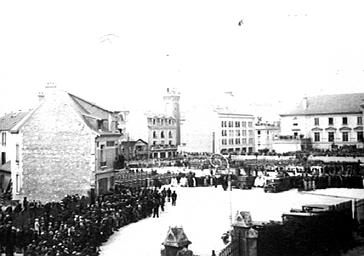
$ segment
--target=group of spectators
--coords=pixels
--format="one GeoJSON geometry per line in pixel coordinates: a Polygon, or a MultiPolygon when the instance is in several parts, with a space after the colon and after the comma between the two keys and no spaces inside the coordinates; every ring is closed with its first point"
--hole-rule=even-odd
{"type": "Polygon", "coordinates": [[[161,190],[146,188],[124,188],[117,188],[113,193],[99,196],[93,203],[86,197],[77,195],[67,196],[60,202],[52,202],[44,204],[37,202],[28,202],[25,197],[22,203],[15,206],[2,207],[0,211],[0,255],[2,251],[7,255],[12,255],[17,252],[33,256],[44,255],[51,256],[84,255],[92,256],[99,254],[99,246],[106,241],[115,231],[128,224],[150,216],[159,217],[159,208],[164,211],[165,201],[172,201],[172,205],[176,205],[177,194],[169,188],[161,190]]]}

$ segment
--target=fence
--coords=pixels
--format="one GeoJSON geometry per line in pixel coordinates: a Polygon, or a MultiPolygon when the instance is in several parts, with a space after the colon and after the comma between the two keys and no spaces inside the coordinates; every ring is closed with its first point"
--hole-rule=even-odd
{"type": "Polygon", "coordinates": [[[162,174],[154,174],[144,172],[136,173],[131,173],[121,172],[123,173],[118,173],[115,178],[115,182],[120,185],[130,187],[146,187],[157,186],[160,184],[169,184],[171,179],[177,175],[175,174],[168,173],[162,174]]]}
{"type": "Polygon", "coordinates": [[[231,241],[228,245],[219,252],[218,256],[232,256],[233,254],[233,247],[231,241]]]}

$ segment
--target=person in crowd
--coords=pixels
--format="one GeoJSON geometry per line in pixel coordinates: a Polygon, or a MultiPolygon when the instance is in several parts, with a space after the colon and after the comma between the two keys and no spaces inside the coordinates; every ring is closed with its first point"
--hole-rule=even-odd
{"type": "Polygon", "coordinates": [[[32,201],[27,204],[24,199],[22,204],[15,206],[13,210],[8,207],[0,210],[0,250],[7,255],[14,255],[15,252],[21,253],[25,256],[52,255],[70,255],[95,256],[99,254],[99,247],[116,231],[120,228],[128,224],[152,215],[159,216],[159,208],[162,195],[158,191],[146,188],[117,187],[114,192],[97,197],[95,203],[91,203],[90,199],[80,195],[65,196],[62,201],[43,204],[39,202],[32,201]]]}
{"type": "Polygon", "coordinates": [[[177,195],[175,191],[173,191],[171,195],[172,201],[172,205],[175,206],[176,205],[177,195]]]}

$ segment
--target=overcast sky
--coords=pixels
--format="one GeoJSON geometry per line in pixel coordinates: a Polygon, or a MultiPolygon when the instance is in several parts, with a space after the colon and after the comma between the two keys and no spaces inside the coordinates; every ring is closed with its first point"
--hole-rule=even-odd
{"type": "Polygon", "coordinates": [[[254,0],[250,1],[200,0],[68,1],[33,1],[0,1],[0,113],[29,108],[36,102],[38,92],[50,81],[68,91],[113,110],[121,110],[133,105],[148,106],[152,109],[159,104],[166,87],[177,87],[182,93],[182,108],[186,108],[196,102],[216,100],[218,92],[233,91],[239,99],[260,103],[315,94],[364,92],[364,49],[363,30],[364,24],[363,1],[337,1],[333,0],[295,1],[254,0]]]}

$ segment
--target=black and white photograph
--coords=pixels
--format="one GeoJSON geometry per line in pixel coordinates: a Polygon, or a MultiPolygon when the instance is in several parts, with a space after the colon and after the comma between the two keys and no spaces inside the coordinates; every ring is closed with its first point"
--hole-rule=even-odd
{"type": "Polygon", "coordinates": [[[16,0],[0,2],[0,256],[364,256],[364,143],[363,132],[364,104],[364,2],[357,0],[228,0],[75,0],[16,0]]]}

